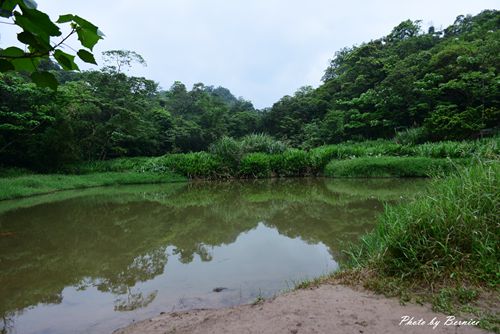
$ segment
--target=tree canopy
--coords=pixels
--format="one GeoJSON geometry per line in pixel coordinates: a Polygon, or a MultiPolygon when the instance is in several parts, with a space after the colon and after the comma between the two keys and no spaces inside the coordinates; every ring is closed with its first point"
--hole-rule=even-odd
{"type": "Polygon", "coordinates": [[[418,128],[423,140],[461,139],[473,136],[481,129],[496,126],[500,123],[499,78],[500,30],[500,11],[486,10],[476,16],[459,16],[453,24],[442,31],[438,31],[432,26],[424,33],[420,21],[404,21],[394,28],[387,36],[349,48],[345,48],[336,53],[325,72],[322,85],[316,89],[300,90],[293,96],[285,96],[264,113],[262,121],[267,131],[280,139],[288,140],[297,145],[309,147],[348,140],[383,138],[393,137],[398,130],[418,128]]]}

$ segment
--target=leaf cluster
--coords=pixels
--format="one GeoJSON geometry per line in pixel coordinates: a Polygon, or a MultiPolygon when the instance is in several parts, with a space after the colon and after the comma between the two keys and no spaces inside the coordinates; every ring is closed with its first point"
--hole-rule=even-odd
{"type": "Polygon", "coordinates": [[[37,3],[33,0],[3,0],[0,7],[0,17],[13,20],[13,24],[21,28],[22,32],[17,34],[18,41],[25,45],[25,50],[15,46],[11,46],[0,50],[0,72],[14,71],[30,73],[32,81],[41,87],[48,87],[54,90],[57,89],[58,83],[54,74],[44,70],[39,70],[40,63],[52,57],[63,69],[68,71],[79,70],[75,60],[76,56],[86,63],[97,64],[91,51],[97,42],[104,36],[95,25],[77,15],[69,14],[59,16],[58,20],[53,22],[47,14],[37,9],[37,3]],[[63,51],[67,39],[75,33],[82,47],[73,55],[63,51]],[[69,24],[71,30],[66,36],[62,36],[60,24],[69,24]],[[61,37],[60,41],[54,42],[53,38],[61,37]]]}

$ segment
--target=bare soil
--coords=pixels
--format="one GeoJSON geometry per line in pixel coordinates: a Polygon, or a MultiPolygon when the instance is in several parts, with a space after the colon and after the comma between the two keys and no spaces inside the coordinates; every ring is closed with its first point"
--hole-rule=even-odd
{"type": "Polygon", "coordinates": [[[372,334],[415,333],[472,333],[488,333],[472,325],[451,325],[446,315],[433,312],[429,307],[411,304],[403,306],[397,299],[389,298],[363,290],[358,290],[342,285],[323,284],[318,287],[290,292],[254,305],[243,305],[231,308],[194,310],[186,312],[175,312],[162,314],[157,317],[136,323],[114,332],[116,334],[131,334],[198,333],[202,334],[219,333],[288,333],[292,334],[305,333],[336,333],[343,334],[368,333],[372,334]],[[401,323],[403,316],[413,317],[413,325],[401,323]],[[428,324],[434,319],[441,322],[435,327],[428,324]]]}

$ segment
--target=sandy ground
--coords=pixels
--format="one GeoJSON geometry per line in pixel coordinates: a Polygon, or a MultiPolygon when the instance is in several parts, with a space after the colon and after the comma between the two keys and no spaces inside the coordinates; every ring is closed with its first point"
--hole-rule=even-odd
{"type": "Polygon", "coordinates": [[[357,291],[345,286],[325,284],[313,289],[300,290],[288,293],[255,305],[244,305],[231,308],[219,309],[197,310],[182,312],[165,313],[157,317],[133,324],[125,328],[117,330],[113,334],[131,334],[198,333],[202,334],[219,333],[288,333],[292,334],[305,333],[344,333],[348,334],[359,333],[376,334],[409,333],[488,333],[473,326],[467,325],[456,326],[444,323],[449,319],[444,315],[432,312],[429,308],[417,305],[402,306],[397,299],[390,299],[365,291],[357,291]],[[400,323],[405,315],[414,321],[413,325],[400,323]],[[429,324],[434,318],[440,322],[435,328],[429,324]],[[426,324],[417,324],[421,318],[426,324]]]}

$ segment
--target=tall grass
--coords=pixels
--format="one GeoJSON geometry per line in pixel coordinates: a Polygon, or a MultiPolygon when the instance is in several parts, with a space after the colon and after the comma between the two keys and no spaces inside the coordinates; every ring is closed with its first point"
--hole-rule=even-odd
{"type": "Polygon", "coordinates": [[[498,286],[500,275],[500,220],[500,164],[496,162],[488,164],[481,163],[461,169],[455,174],[444,179],[434,180],[427,193],[414,202],[394,207],[387,207],[375,230],[363,238],[360,246],[355,247],[351,253],[354,266],[371,268],[382,274],[405,279],[415,279],[430,283],[452,280],[458,280],[498,286]]]}
{"type": "Polygon", "coordinates": [[[448,173],[456,170],[457,165],[465,163],[465,161],[458,160],[429,158],[423,157],[367,157],[361,158],[342,160],[332,160],[325,168],[324,175],[330,177],[428,177],[437,174],[448,173]]]}
{"type": "Polygon", "coordinates": [[[417,128],[411,128],[397,133],[394,139],[395,142],[400,144],[407,145],[412,145],[421,144],[425,142],[429,137],[428,130],[422,126],[417,128]]]}
{"type": "Polygon", "coordinates": [[[279,154],[284,152],[289,148],[286,144],[277,140],[270,136],[265,134],[252,134],[244,137],[239,140],[225,136],[220,139],[209,147],[209,152],[219,157],[224,161],[230,164],[239,162],[246,154],[252,153],[256,153],[279,154]]]}
{"type": "Polygon", "coordinates": [[[238,140],[225,136],[212,145],[208,152],[201,152],[177,154],[168,154],[161,157],[145,158],[147,157],[125,158],[103,161],[90,162],[67,168],[66,172],[75,173],[84,173],[134,171],[159,173],[172,172],[178,173],[190,178],[230,178],[235,177],[252,178],[319,175],[338,177],[427,176],[434,170],[452,171],[454,166],[443,158],[468,159],[474,156],[490,159],[498,159],[500,137],[475,141],[430,143],[419,145],[402,145],[392,141],[382,140],[322,146],[308,151],[287,148],[285,143],[278,141],[267,135],[253,134],[238,140]]]}
{"type": "Polygon", "coordinates": [[[167,173],[172,172],[181,174],[189,178],[215,178],[228,177],[230,174],[226,166],[219,157],[213,154],[205,152],[193,152],[195,153],[175,154],[170,154],[162,157],[150,159],[147,163],[140,167],[140,171],[144,172],[163,173],[167,173]]]}
{"type": "Polygon", "coordinates": [[[239,161],[228,160],[223,157],[210,153],[202,152],[179,154],[172,154],[157,158],[152,158],[140,168],[141,171],[157,173],[170,172],[178,173],[191,178],[206,178],[210,179],[227,178],[264,178],[274,176],[282,177],[289,176],[305,176],[310,175],[311,169],[309,157],[307,152],[295,149],[290,149],[280,154],[270,154],[259,152],[250,153],[243,155],[239,161]]]}
{"type": "Polygon", "coordinates": [[[500,137],[473,141],[465,141],[459,142],[449,141],[445,141],[434,143],[427,143],[415,146],[411,148],[411,154],[415,156],[420,156],[436,158],[448,157],[453,158],[467,158],[474,156],[481,158],[494,159],[499,157],[500,153],[500,137]]]}
{"type": "Polygon", "coordinates": [[[242,138],[240,142],[243,153],[251,153],[258,152],[272,154],[279,154],[284,152],[288,149],[288,145],[281,141],[277,140],[270,136],[265,134],[252,134],[246,136],[242,138]]]}
{"type": "Polygon", "coordinates": [[[66,173],[79,174],[101,173],[104,172],[117,172],[132,171],[137,170],[146,163],[152,159],[148,157],[129,157],[127,158],[120,158],[109,160],[105,160],[91,161],[74,165],[70,165],[65,167],[62,171],[66,173]]]}
{"type": "Polygon", "coordinates": [[[346,143],[321,147],[308,151],[293,149],[285,149],[284,144],[263,135],[251,135],[238,141],[228,137],[224,137],[211,147],[209,152],[202,152],[179,154],[170,154],[157,158],[136,158],[128,163],[125,158],[114,162],[97,163],[87,170],[99,170],[99,165],[106,171],[127,168],[149,172],[175,172],[191,178],[230,178],[234,177],[253,178],[322,175],[333,177],[426,177],[436,172],[452,172],[457,164],[462,164],[473,156],[491,159],[499,158],[498,138],[467,142],[449,142],[431,143],[413,146],[401,145],[391,141],[371,141],[359,143],[346,143]],[[452,158],[453,162],[444,158],[452,158]]]}
{"type": "Polygon", "coordinates": [[[310,152],[312,164],[315,170],[321,171],[332,159],[349,159],[361,157],[394,156],[400,156],[405,157],[409,156],[435,158],[467,158],[476,157],[488,159],[498,159],[500,155],[500,137],[470,141],[447,141],[432,143],[428,143],[417,145],[406,145],[386,140],[369,141],[356,143],[346,143],[322,146],[311,150],[310,152]]]}

